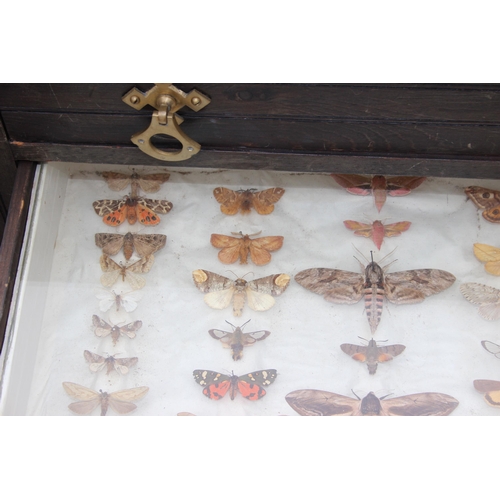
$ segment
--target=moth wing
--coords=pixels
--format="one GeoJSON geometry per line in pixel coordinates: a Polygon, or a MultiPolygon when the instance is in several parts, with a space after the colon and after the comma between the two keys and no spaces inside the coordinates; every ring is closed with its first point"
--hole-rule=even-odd
{"type": "Polygon", "coordinates": [[[489,320],[496,320],[500,319],[500,290],[489,286],[477,283],[465,283],[460,286],[460,291],[468,301],[475,305],[479,306],[478,312],[482,318],[489,320]]]}
{"type": "Polygon", "coordinates": [[[223,341],[227,340],[227,343],[231,341],[233,335],[232,332],[228,332],[216,329],[213,329],[209,330],[209,333],[214,339],[223,341]]]}
{"type": "Polygon", "coordinates": [[[411,222],[407,221],[402,221],[396,223],[384,225],[384,236],[391,237],[393,237],[401,234],[401,232],[408,230],[411,225],[411,222]]]}
{"type": "Polygon", "coordinates": [[[140,399],[145,396],[145,394],[149,391],[149,387],[142,386],[139,387],[117,391],[110,394],[108,399],[116,401],[134,401],[140,399]]]}
{"type": "Polygon", "coordinates": [[[369,195],[372,191],[372,182],[370,177],[360,175],[352,174],[330,174],[340,186],[344,187],[349,193],[364,196],[369,195]]]}
{"type": "MultiPolygon", "coordinates": [[[[469,186],[464,190],[469,199],[471,199],[476,206],[481,209],[495,209],[500,203],[500,191],[489,189],[484,188],[477,186],[469,186]]],[[[498,215],[497,218],[498,221],[498,215]]]]}
{"type": "Polygon", "coordinates": [[[386,190],[390,196],[404,196],[410,193],[414,189],[421,185],[426,179],[426,177],[412,177],[400,176],[398,177],[391,177],[387,178],[387,183],[386,190]]]}
{"type": "Polygon", "coordinates": [[[142,190],[148,193],[156,192],[160,189],[161,185],[169,179],[170,175],[169,173],[158,173],[156,174],[150,174],[142,175],[138,177],[137,182],[142,190]]]}
{"type": "Polygon", "coordinates": [[[91,389],[85,387],[75,383],[63,382],[63,387],[66,393],[73,398],[78,399],[82,401],[91,401],[96,399],[96,397],[99,402],[100,398],[100,393],[91,389]]]}
{"type": "Polygon", "coordinates": [[[120,414],[126,414],[131,412],[137,408],[138,407],[134,403],[130,402],[115,400],[111,398],[109,398],[108,402],[110,407],[117,413],[120,414]]]}
{"type": "Polygon", "coordinates": [[[123,245],[124,239],[124,235],[119,234],[105,233],[95,233],[95,243],[98,247],[102,249],[104,254],[109,255],[115,255],[119,252],[123,245]]]}
{"type": "Polygon", "coordinates": [[[119,191],[123,190],[127,188],[131,181],[131,176],[127,174],[123,174],[115,172],[110,172],[102,172],[102,175],[106,181],[110,189],[115,191],[119,191]]]}
{"type": "Polygon", "coordinates": [[[213,192],[215,198],[221,205],[220,209],[224,213],[229,215],[233,215],[237,213],[241,205],[242,199],[241,194],[229,189],[222,187],[216,187],[213,192]]]}
{"type": "Polygon", "coordinates": [[[340,304],[353,304],[359,302],[363,296],[364,282],[364,276],[358,273],[334,269],[324,268],[312,268],[300,272],[295,276],[295,280],[302,286],[312,292],[323,296],[327,301],[340,304]]]}
{"type": "Polygon", "coordinates": [[[310,416],[333,416],[337,415],[348,416],[352,415],[358,412],[361,404],[361,401],[352,398],[329,392],[320,390],[307,389],[305,390],[297,390],[289,393],[285,398],[287,402],[295,411],[301,415],[310,416]]]}
{"type": "Polygon", "coordinates": [[[341,344],[340,347],[342,351],[350,356],[357,361],[366,362],[367,356],[366,358],[367,346],[361,346],[347,343],[345,344],[341,344]]]}
{"type": "Polygon", "coordinates": [[[210,292],[205,294],[204,300],[206,304],[215,309],[224,309],[230,305],[235,289],[231,288],[210,292]]]}
{"type": "Polygon", "coordinates": [[[250,241],[250,255],[253,262],[257,265],[264,265],[270,262],[271,258],[270,251],[274,251],[280,249],[283,244],[284,237],[280,236],[271,236],[267,237],[263,237],[254,239],[250,241]]]}
{"type": "Polygon", "coordinates": [[[156,234],[144,235],[134,234],[133,237],[134,246],[135,250],[140,257],[145,257],[154,253],[165,247],[166,241],[166,235],[160,234],[156,234]]]}
{"type": "Polygon", "coordinates": [[[444,416],[449,414],[458,406],[459,402],[454,398],[448,395],[440,393],[419,393],[380,401],[381,408],[383,413],[392,416],[444,416]]]}
{"type": "Polygon", "coordinates": [[[196,415],[189,412],[181,412],[177,413],[177,416],[196,416],[196,415]]]}
{"type": "Polygon", "coordinates": [[[142,292],[136,291],[132,292],[128,292],[120,296],[120,301],[121,305],[125,310],[126,312],[130,312],[134,311],[137,307],[138,303],[142,298],[143,296],[142,292]]]}
{"type": "Polygon", "coordinates": [[[247,290],[261,294],[270,294],[274,296],[278,296],[282,294],[288,286],[290,281],[290,276],[286,274],[282,273],[283,274],[277,274],[271,275],[261,278],[254,280],[249,281],[247,284],[247,290]]]}
{"type": "Polygon", "coordinates": [[[272,295],[261,292],[255,291],[247,287],[246,289],[247,299],[248,306],[253,310],[258,311],[265,311],[270,309],[275,304],[275,300],[272,295]]]}
{"type": "Polygon", "coordinates": [[[192,272],[193,279],[196,286],[200,291],[205,292],[217,291],[230,289],[234,289],[235,284],[234,280],[232,280],[216,273],[201,269],[199,269],[192,272]]]}
{"type": "Polygon", "coordinates": [[[359,222],[352,220],[345,220],[343,222],[346,228],[354,231],[355,234],[365,237],[371,237],[373,230],[372,224],[367,224],[359,222]]]}
{"type": "Polygon", "coordinates": [[[386,346],[377,346],[378,352],[377,362],[386,362],[392,360],[396,356],[400,354],[405,350],[406,346],[398,344],[386,346]]]}
{"type": "Polygon", "coordinates": [[[137,357],[134,357],[130,358],[115,358],[114,361],[114,366],[115,370],[119,372],[122,376],[128,373],[130,367],[134,366],[138,362],[138,358],[137,357]]]}
{"type": "Polygon", "coordinates": [[[101,401],[99,393],[96,398],[92,400],[88,401],[82,401],[70,403],[68,407],[70,410],[80,415],[86,415],[91,413],[96,407],[100,405],[101,401]]]}
{"type": "Polygon", "coordinates": [[[252,203],[255,209],[259,214],[264,215],[270,214],[274,209],[274,203],[280,200],[283,195],[285,191],[283,188],[275,187],[277,188],[272,188],[258,192],[252,194],[252,203]]]}
{"type": "Polygon", "coordinates": [[[473,245],[474,255],[482,262],[491,262],[500,261],[500,248],[499,248],[484,244],[476,243],[473,245]]]}
{"type": "Polygon", "coordinates": [[[120,327],[119,326],[120,332],[120,333],[129,337],[130,338],[135,338],[137,330],[139,330],[142,326],[142,321],[138,320],[133,322],[120,327]]]}
{"type": "Polygon", "coordinates": [[[126,203],[122,200],[113,200],[105,199],[103,200],[98,200],[93,203],[93,207],[98,216],[105,216],[121,209],[126,203]]]}
{"type": "Polygon", "coordinates": [[[84,351],[84,356],[86,360],[89,364],[89,367],[92,372],[97,372],[101,370],[105,366],[106,362],[106,358],[97,354],[91,352],[87,350],[84,351]]]}
{"type": "Polygon", "coordinates": [[[166,214],[173,208],[173,204],[166,200],[161,200],[138,197],[137,200],[139,204],[156,213],[166,214]]]}
{"type": "Polygon", "coordinates": [[[427,297],[440,292],[450,287],[456,280],[455,276],[448,272],[436,269],[419,269],[385,274],[385,283],[384,288],[387,299],[391,302],[397,304],[412,304],[421,302],[427,297]]]}
{"type": "MultiPolygon", "coordinates": [[[[103,337],[104,337],[110,334],[112,329],[112,326],[105,321],[100,318],[96,315],[93,315],[92,319],[95,330],[94,331],[96,336],[103,337]]],[[[114,299],[113,302],[111,303],[114,303],[114,299]]]]}
{"type": "Polygon", "coordinates": [[[121,271],[122,267],[114,261],[107,255],[103,254],[100,258],[100,262],[101,268],[103,272],[121,271]]]}
{"type": "Polygon", "coordinates": [[[277,376],[277,371],[274,369],[268,369],[249,373],[242,376],[238,377],[238,389],[242,396],[251,400],[256,400],[261,398],[267,393],[263,388],[273,383],[277,376]]]}
{"type": "Polygon", "coordinates": [[[116,302],[116,296],[111,292],[107,290],[103,290],[96,293],[95,295],[99,302],[99,309],[103,312],[108,311],[116,302]]]}
{"type": "Polygon", "coordinates": [[[226,264],[230,264],[236,262],[238,259],[240,251],[240,248],[243,242],[242,238],[236,238],[228,236],[217,234],[212,234],[210,240],[212,245],[217,248],[222,248],[222,250],[218,253],[218,257],[220,261],[226,264]]]}
{"type": "Polygon", "coordinates": [[[487,403],[492,406],[496,407],[500,406],[500,381],[488,380],[480,379],[473,381],[474,388],[480,393],[484,394],[484,398],[487,403]]]}
{"type": "Polygon", "coordinates": [[[106,272],[102,275],[101,276],[100,280],[102,285],[106,287],[111,287],[117,281],[120,276],[121,272],[121,270],[112,270],[106,272]]]}
{"type": "Polygon", "coordinates": [[[230,377],[227,376],[220,373],[208,370],[194,370],[193,375],[197,383],[204,387],[203,392],[204,395],[211,399],[217,400],[223,398],[231,386],[230,377]]]}
{"type": "Polygon", "coordinates": [[[497,354],[500,354],[500,345],[494,343],[489,341],[483,340],[485,341],[481,341],[481,345],[482,345],[484,349],[498,357],[497,354]]]}
{"type": "Polygon", "coordinates": [[[263,340],[268,337],[271,333],[270,331],[260,330],[262,331],[259,331],[244,333],[242,339],[245,346],[251,345],[255,343],[257,341],[263,340]]]}
{"type": "MultiPolygon", "coordinates": [[[[110,226],[115,227],[123,223],[127,216],[127,204],[123,201],[116,201],[116,209],[114,210],[105,211],[102,219],[104,223],[110,226]]],[[[103,201],[111,201],[109,200],[100,200],[103,201]]],[[[107,208],[111,208],[111,204],[110,206],[107,208]]]]}
{"type": "Polygon", "coordinates": [[[142,277],[137,275],[136,273],[147,273],[150,269],[154,262],[154,258],[153,254],[151,254],[131,265],[126,268],[125,281],[127,281],[134,290],[136,290],[144,287],[147,281],[142,277]]]}

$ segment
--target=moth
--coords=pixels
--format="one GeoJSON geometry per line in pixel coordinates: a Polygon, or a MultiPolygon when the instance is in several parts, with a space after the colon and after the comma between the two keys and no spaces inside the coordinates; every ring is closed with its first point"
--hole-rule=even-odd
{"type": "Polygon", "coordinates": [[[484,394],[484,398],[487,403],[491,406],[496,407],[500,407],[500,381],[479,379],[473,381],[474,388],[480,393],[484,394]]]}
{"type": "Polygon", "coordinates": [[[96,296],[99,300],[99,307],[102,312],[108,311],[114,304],[118,312],[121,306],[127,312],[132,312],[137,308],[138,302],[143,296],[142,292],[135,291],[117,294],[113,291],[104,290],[97,292],[96,296]]]}
{"type": "Polygon", "coordinates": [[[344,224],[347,229],[354,230],[354,234],[365,237],[371,237],[376,246],[380,250],[384,237],[392,237],[400,235],[403,232],[409,229],[411,222],[407,221],[403,221],[390,224],[383,224],[379,219],[370,224],[363,223],[352,220],[345,220],[344,224]]]}
{"type": "Polygon", "coordinates": [[[225,348],[230,348],[232,352],[232,358],[236,361],[241,359],[243,355],[243,348],[252,345],[257,341],[263,340],[269,336],[271,332],[265,330],[243,333],[242,328],[251,320],[249,320],[240,327],[236,327],[227,321],[226,322],[233,327],[233,331],[229,332],[216,329],[208,330],[211,337],[217,340],[220,340],[225,348]]]}
{"type": "Polygon", "coordinates": [[[454,398],[446,394],[431,392],[414,394],[387,399],[387,396],[379,398],[371,391],[362,399],[356,396],[357,399],[321,390],[306,389],[291,392],[285,398],[289,405],[300,415],[311,416],[440,416],[449,415],[460,403],[454,398]]]}
{"type": "Polygon", "coordinates": [[[134,290],[145,287],[146,281],[143,277],[137,275],[137,273],[147,273],[151,268],[154,262],[154,256],[151,254],[128,266],[119,265],[108,256],[103,254],[100,259],[101,268],[104,273],[101,277],[101,282],[103,286],[110,287],[121,277],[122,281],[126,281],[134,290]]]}
{"type": "Polygon", "coordinates": [[[161,173],[141,175],[134,172],[132,175],[113,172],[102,172],[102,175],[106,181],[109,188],[115,191],[120,191],[126,189],[130,183],[131,185],[131,191],[133,196],[136,195],[139,188],[148,193],[156,192],[160,189],[161,185],[169,179],[170,175],[169,173],[161,173]]]}
{"type": "Polygon", "coordinates": [[[500,248],[499,248],[484,244],[477,243],[473,245],[474,250],[474,254],[481,262],[485,263],[485,270],[489,273],[493,275],[500,275],[500,248]]]}
{"type": "Polygon", "coordinates": [[[109,255],[116,255],[123,247],[123,252],[126,260],[130,260],[131,256],[135,250],[138,255],[145,257],[154,253],[163,248],[166,243],[166,235],[160,234],[134,234],[129,232],[125,234],[101,233],[95,234],[95,244],[102,249],[104,254],[109,255]]]}
{"type": "Polygon", "coordinates": [[[222,249],[218,254],[219,260],[226,264],[231,264],[240,259],[240,264],[247,264],[248,253],[252,260],[257,265],[264,265],[269,263],[271,259],[270,252],[278,250],[282,247],[284,238],[283,236],[270,236],[251,239],[248,234],[244,235],[240,233],[241,237],[238,238],[219,234],[212,234],[210,241],[213,246],[222,249]]]}
{"type": "Polygon", "coordinates": [[[406,346],[398,344],[383,346],[378,345],[375,340],[371,339],[366,347],[347,343],[340,345],[341,350],[350,356],[355,360],[366,363],[368,368],[369,374],[375,374],[377,369],[378,363],[386,362],[391,360],[400,354],[405,350],[406,346]]]}
{"type": "Polygon", "coordinates": [[[468,301],[475,305],[479,306],[478,312],[481,317],[487,320],[496,320],[500,319],[500,290],[489,286],[477,283],[465,283],[460,285],[460,291],[468,301]]]}
{"type": "Polygon", "coordinates": [[[96,336],[100,337],[104,337],[111,335],[112,340],[114,345],[115,345],[121,336],[126,336],[132,339],[136,337],[136,333],[142,326],[142,321],[138,320],[122,326],[111,325],[96,315],[93,315],[92,320],[94,327],[94,332],[96,336]]]}
{"type": "Polygon", "coordinates": [[[414,189],[421,185],[427,179],[424,177],[408,177],[404,176],[392,177],[387,178],[381,175],[376,175],[371,178],[363,175],[347,174],[330,174],[335,180],[351,194],[366,196],[373,193],[375,200],[375,204],[379,212],[380,212],[386,200],[387,194],[394,197],[408,195],[414,189]]]}
{"type": "Polygon", "coordinates": [[[134,366],[138,361],[138,357],[126,358],[116,358],[112,356],[104,357],[92,352],[85,350],[84,355],[85,360],[89,363],[89,368],[93,373],[100,371],[106,366],[106,374],[110,374],[113,369],[117,371],[120,375],[124,375],[128,373],[130,367],[134,366]]]}
{"type": "Polygon", "coordinates": [[[279,201],[285,191],[283,188],[276,187],[260,191],[253,189],[235,191],[222,187],[218,187],[214,189],[214,197],[221,205],[220,210],[227,215],[234,215],[239,211],[243,214],[248,214],[253,207],[259,214],[264,215],[272,213],[274,209],[274,204],[279,201]]]}
{"type": "Polygon", "coordinates": [[[234,316],[241,316],[246,299],[248,302],[248,306],[255,311],[265,311],[271,308],[275,303],[273,296],[279,296],[285,291],[289,284],[291,278],[286,274],[276,274],[254,280],[248,282],[242,278],[238,278],[233,280],[212,272],[201,269],[192,272],[194,282],[197,288],[206,294],[204,298],[205,302],[211,307],[215,309],[223,309],[227,307],[233,302],[233,312],[234,316]]]}
{"type": "Polygon", "coordinates": [[[327,301],[339,304],[353,304],[359,302],[364,296],[366,312],[372,335],[374,334],[380,321],[383,307],[384,296],[389,302],[396,304],[414,304],[422,302],[428,296],[439,293],[452,285],[456,279],[451,273],[436,269],[419,269],[389,273],[385,272],[388,266],[382,268],[373,261],[367,265],[362,274],[335,269],[323,268],[314,268],[301,271],[295,276],[295,280],[302,286],[313,292],[324,296],[327,301]]]}
{"type": "Polygon", "coordinates": [[[486,350],[492,354],[496,357],[500,359],[500,345],[494,343],[489,341],[484,340],[480,342],[482,343],[481,344],[485,350],[486,350]]]}
{"type": "Polygon", "coordinates": [[[130,197],[126,196],[121,200],[98,200],[93,203],[94,210],[99,216],[103,217],[103,222],[110,226],[117,226],[121,224],[126,220],[132,225],[138,221],[142,224],[148,226],[156,225],[160,222],[160,218],[157,214],[159,213],[164,214],[168,213],[173,207],[172,203],[166,200],[154,200],[141,197],[130,197]]]}
{"type": "Polygon", "coordinates": [[[109,407],[119,414],[125,414],[129,413],[138,407],[130,401],[135,401],[141,398],[148,392],[149,388],[145,386],[117,391],[111,393],[103,392],[102,390],[98,392],[77,384],[69,382],[63,382],[63,387],[67,394],[78,401],[69,405],[68,408],[77,414],[84,415],[90,414],[97,406],[101,405],[101,416],[106,416],[109,407]]]}
{"type": "Polygon", "coordinates": [[[278,372],[274,369],[252,372],[241,376],[231,375],[224,375],[215,371],[203,370],[194,370],[193,375],[197,383],[204,387],[203,394],[211,399],[218,400],[224,397],[229,390],[230,400],[234,400],[237,392],[240,392],[243,397],[250,400],[257,400],[265,396],[266,392],[264,388],[275,381],[278,372]]]}
{"type": "Polygon", "coordinates": [[[484,188],[477,186],[468,186],[464,191],[468,198],[472,200],[475,205],[480,209],[483,209],[482,216],[488,221],[494,223],[500,223],[500,191],[484,188]]]}

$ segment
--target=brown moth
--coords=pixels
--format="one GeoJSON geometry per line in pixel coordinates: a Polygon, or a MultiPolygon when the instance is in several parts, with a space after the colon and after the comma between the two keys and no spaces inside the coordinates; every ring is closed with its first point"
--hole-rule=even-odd
{"type": "Polygon", "coordinates": [[[386,200],[387,194],[394,197],[408,195],[414,189],[422,184],[427,179],[424,177],[409,177],[403,176],[387,178],[381,175],[376,175],[370,178],[366,176],[353,174],[330,174],[335,180],[351,194],[366,196],[373,193],[375,200],[375,204],[379,212],[383,206],[386,200]]]}
{"type": "Polygon", "coordinates": [[[128,266],[119,265],[108,256],[103,254],[100,259],[101,268],[104,273],[101,277],[101,282],[103,286],[110,287],[118,280],[121,275],[123,281],[125,281],[135,290],[145,287],[146,281],[143,277],[137,275],[137,273],[147,273],[151,268],[154,262],[154,256],[151,254],[128,266]]]}
{"type": "Polygon", "coordinates": [[[113,369],[117,371],[120,375],[124,375],[128,373],[130,367],[135,365],[138,361],[138,357],[126,358],[116,358],[112,356],[104,357],[86,350],[84,352],[84,357],[89,364],[90,370],[95,373],[101,370],[106,366],[106,374],[110,374],[113,369]]]}
{"type": "Polygon", "coordinates": [[[396,304],[414,304],[422,302],[428,296],[439,293],[452,285],[456,279],[451,273],[436,269],[419,269],[389,273],[385,272],[388,266],[382,268],[372,260],[361,274],[343,270],[324,268],[314,268],[301,271],[295,276],[295,280],[302,286],[313,292],[324,296],[327,301],[339,304],[353,304],[359,302],[364,296],[366,312],[372,335],[375,333],[381,317],[384,297],[390,302],[396,304]]]}
{"type": "Polygon", "coordinates": [[[244,235],[240,232],[241,237],[239,238],[217,234],[212,234],[210,241],[213,246],[217,248],[223,248],[218,254],[219,260],[226,264],[231,264],[240,259],[240,264],[247,264],[247,258],[249,253],[253,262],[257,265],[264,265],[270,262],[271,258],[270,252],[278,250],[282,247],[283,243],[284,237],[280,236],[270,236],[251,239],[248,234],[244,235]]]}
{"type": "Polygon", "coordinates": [[[103,392],[102,390],[98,392],[80,385],[69,382],[63,382],[63,388],[69,396],[80,401],[71,404],[67,407],[77,414],[84,415],[90,414],[97,406],[101,405],[101,416],[106,416],[109,407],[113,409],[116,413],[123,414],[129,413],[138,407],[130,402],[140,399],[148,392],[149,388],[145,386],[118,391],[111,393],[103,392]]]}
{"type": "Polygon", "coordinates": [[[464,189],[465,193],[479,209],[483,209],[482,216],[488,221],[494,223],[500,223],[500,191],[484,188],[477,186],[470,186],[464,189]]]}
{"type": "Polygon", "coordinates": [[[233,327],[233,332],[229,332],[216,329],[209,330],[209,334],[216,340],[220,340],[224,347],[232,349],[232,356],[233,360],[240,360],[243,355],[243,348],[252,345],[257,341],[263,340],[269,336],[271,332],[265,330],[243,333],[242,328],[251,320],[249,320],[240,327],[236,327],[227,321],[226,322],[233,327]]]}
{"type": "Polygon", "coordinates": [[[384,399],[388,396],[378,398],[372,391],[363,398],[353,398],[321,390],[306,389],[291,392],[285,398],[289,405],[300,415],[311,416],[433,416],[444,416],[449,414],[457,407],[459,402],[454,398],[446,394],[429,392],[408,395],[389,399],[384,399]]]}
{"type": "Polygon", "coordinates": [[[270,214],[274,209],[274,204],[284,195],[285,189],[277,187],[261,191],[255,189],[241,190],[235,191],[222,187],[218,187],[214,189],[214,196],[221,205],[221,211],[226,214],[233,215],[239,211],[243,214],[248,214],[253,207],[259,214],[264,215],[270,214]]]}
{"type": "Polygon", "coordinates": [[[134,172],[132,175],[113,172],[102,172],[102,175],[105,179],[109,188],[115,191],[120,191],[126,189],[130,183],[131,187],[132,196],[136,196],[139,188],[148,193],[156,192],[160,189],[161,185],[169,179],[170,175],[169,173],[161,173],[141,175],[134,172]]]}
{"type": "Polygon", "coordinates": [[[227,307],[233,302],[233,312],[234,316],[241,316],[245,301],[248,300],[248,306],[255,311],[265,311],[271,308],[275,302],[273,296],[281,295],[285,291],[289,284],[291,277],[286,274],[276,274],[254,280],[248,282],[242,278],[238,278],[233,280],[209,271],[199,269],[192,272],[194,282],[197,288],[206,294],[204,298],[205,302],[211,307],[215,309],[223,309],[227,307]]]}
{"type": "Polygon", "coordinates": [[[500,345],[494,343],[486,340],[482,340],[484,341],[481,341],[481,344],[485,350],[486,350],[492,354],[496,357],[500,359],[500,345]]]}
{"type": "Polygon", "coordinates": [[[132,339],[135,338],[137,330],[139,330],[142,326],[142,321],[138,320],[123,326],[111,325],[96,315],[93,315],[92,319],[94,327],[94,332],[96,336],[100,337],[104,337],[111,335],[112,340],[114,345],[115,345],[121,336],[126,336],[132,339]]]}
{"type": "Polygon", "coordinates": [[[489,286],[477,283],[465,283],[460,285],[460,291],[468,301],[475,305],[479,306],[478,312],[481,317],[487,320],[496,320],[500,319],[500,290],[489,286]]]}
{"type": "Polygon", "coordinates": [[[480,393],[484,394],[484,398],[487,403],[491,406],[496,407],[500,407],[500,381],[488,380],[480,379],[473,381],[474,388],[480,393]]]}
{"type": "Polygon", "coordinates": [[[484,244],[476,243],[473,246],[474,250],[474,254],[480,261],[485,263],[485,270],[489,273],[493,275],[500,275],[500,248],[499,248],[484,244]]]}
{"type": "Polygon", "coordinates": [[[160,234],[134,234],[129,232],[125,234],[101,233],[95,234],[95,244],[102,249],[104,254],[109,255],[115,255],[123,248],[123,252],[126,260],[130,259],[135,248],[136,253],[142,257],[145,257],[156,252],[164,247],[166,243],[166,235],[160,234]]]}
{"type": "Polygon", "coordinates": [[[366,237],[371,237],[376,246],[380,250],[384,237],[392,237],[400,235],[403,232],[409,229],[411,222],[405,221],[398,222],[391,224],[384,224],[379,220],[374,221],[372,224],[367,224],[351,220],[345,220],[344,224],[347,229],[354,230],[355,235],[366,237]]]}
{"type": "Polygon", "coordinates": [[[96,296],[99,300],[99,307],[102,312],[107,312],[114,304],[118,312],[121,306],[127,312],[133,312],[137,307],[138,301],[142,299],[143,295],[141,291],[135,291],[117,294],[113,291],[104,290],[96,292],[96,296]]]}
{"type": "Polygon", "coordinates": [[[378,363],[386,362],[391,360],[400,354],[405,350],[406,346],[398,344],[383,346],[379,346],[375,340],[371,339],[366,347],[347,343],[340,345],[341,350],[350,356],[355,360],[366,363],[368,368],[369,374],[375,374],[376,372],[378,363]]]}

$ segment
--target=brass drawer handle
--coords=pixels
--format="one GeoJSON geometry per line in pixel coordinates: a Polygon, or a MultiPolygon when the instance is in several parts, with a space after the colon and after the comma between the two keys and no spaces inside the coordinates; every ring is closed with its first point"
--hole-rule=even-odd
{"type": "Polygon", "coordinates": [[[175,113],[183,107],[187,106],[194,111],[198,111],[210,103],[210,99],[197,90],[193,90],[187,94],[171,84],[157,84],[145,93],[135,88],[131,89],[122,99],[125,103],[138,110],[149,104],[157,110],[153,112],[151,122],[148,128],[132,136],[131,141],[135,144],[145,153],[157,159],[164,161],[180,161],[188,159],[200,151],[201,146],[182,131],[179,125],[185,120],[175,113]],[[165,135],[173,137],[181,143],[182,149],[177,152],[165,152],[151,144],[151,138],[155,135],[165,135]]]}

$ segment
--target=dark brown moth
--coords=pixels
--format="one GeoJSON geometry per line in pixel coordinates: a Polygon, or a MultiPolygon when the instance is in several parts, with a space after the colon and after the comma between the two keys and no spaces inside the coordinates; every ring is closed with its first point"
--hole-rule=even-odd
{"type": "Polygon", "coordinates": [[[129,232],[125,234],[101,233],[95,234],[95,244],[102,249],[104,254],[115,256],[123,247],[123,252],[126,260],[130,259],[135,249],[136,253],[142,257],[148,256],[164,247],[166,243],[166,235],[160,234],[134,234],[129,232]]]}
{"type": "Polygon", "coordinates": [[[234,316],[241,316],[245,301],[248,301],[248,306],[255,311],[265,311],[271,308],[275,302],[273,296],[279,296],[285,291],[289,284],[291,278],[286,274],[276,274],[254,280],[248,282],[242,278],[238,278],[233,280],[212,272],[203,269],[199,269],[192,272],[194,282],[197,288],[206,294],[204,300],[211,307],[215,309],[223,309],[227,307],[233,302],[233,312],[234,316]]]}
{"type": "Polygon", "coordinates": [[[366,363],[368,368],[369,374],[375,374],[376,372],[378,363],[386,362],[391,360],[400,354],[405,350],[406,346],[398,344],[384,346],[378,345],[375,340],[371,339],[367,346],[363,346],[346,343],[340,345],[341,350],[350,356],[355,360],[366,363]]]}
{"type": "Polygon", "coordinates": [[[252,345],[257,341],[263,340],[269,336],[271,332],[265,330],[243,333],[242,328],[251,320],[249,320],[240,327],[237,327],[226,321],[230,325],[233,327],[233,331],[229,332],[216,329],[209,330],[209,334],[216,340],[220,340],[224,347],[231,348],[233,360],[240,360],[243,355],[243,348],[252,345]]]}
{"type": "Polygon", "coordinates": [[[300,415],[311,416],[433,416],[444,416],[450,414],[460,403],[454,398],[446,394],[431,392],[414,394],[387,399],[387,396],[379,398],[372,392],[368,393],[364,398],[353,398],[321,390],[306,389],[291,392],[285,398],[289,405],[300,415]]]}
{"type": "Polygon", "coordinates": [[[259,214],[264,215],[270,214],[274,209],[274,204],[284,195],[285,189],[277,187],[261,191],[255,189],[241,190],[235,191],[222,187],[218,187],[214,189],[214,196],[221,205],[220,209],[224,214],[233,215],[239,211],[243,214],[248,214],[253,207],[259,214]]]}
{"type": "Polygon", "coordinates": [[[130,183],[131,185],[131,192],[133,197],[136,196],[139,188],[148,193],[156,192],[160,189],[161,185],[169,179],[170,173],[143,174],[141,175],[134,172],[132,175],[126,174],[107,171],[109,172],[102,172],[102,175],[106,181],[109,188],[115,191],[120,191],[126,189],[130,183]]]}
{"type": "Polygon", "coordinates": [[[500,407],[500,381],[488,380],[480,379],[473,381],[474,388],[480,393],[484,394],[484,398],[487,403],[491,406],[496,407],[500,407]]]}
{"type": "Polygon", "coordinates": [[[116,358],[113,356],[104,357],[86,350],[84,352],[84,356],[89,365],[90,370],[95,373],[106,367],[106,374],[110,374],[115,369],[120,375],[124,375],[128,373],[130,367],[134,366],[138,361],[138,357],[126,358],[116,358]]]}
{"type": "Polygon", "coordinates": [[[468,196],[479,209],[483,209],[482,216],[488,221],[494,223],[500,223],[500,191],[484,188],[477,186],[470,186],[464,189],[466,195],[468,196]]]}
{"type": "Polygon", "coordinates": [[[381,317],[384,297],[390,302],[396,304],[414,304],[422,302],[428,296],[439,293],[452,285],[456,279],[451,273],[436,269],[419,269],[389,273],[385,272],[388,266],[382,268],[372,260],[364,269],[363,274],[328,268],[314,268],[301,271],[295,276],[295,280],[302,286],[313,292],[324,296],[327,301],[339,304],[353,304],[359,302],[364,296],[366,312],[372,335],[375,333],[381,317]]]}
{"type": "Polygon", "coordinates": [[[94,332],[96,336],[101,337],[105,337],[110,335],[115,345],[121,336],[126,336],[130,338],[135,338],[137,330],[139,330],[142,326],[142,321],[138,320],[128,324],[121,326],[114,325],[114,327],[96,315],[93,315],[92,319],[94,327],[94,332]]]}

